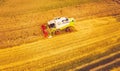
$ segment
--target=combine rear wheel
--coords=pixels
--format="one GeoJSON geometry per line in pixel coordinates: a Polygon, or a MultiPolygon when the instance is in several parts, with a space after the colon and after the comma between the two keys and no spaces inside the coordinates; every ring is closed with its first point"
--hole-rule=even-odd
{"type": "Polygon", "coordinates": [[[68,27],[64,30],[67,32],[72,32],[73,30],[73,28],[72,27],[68,27]]]}

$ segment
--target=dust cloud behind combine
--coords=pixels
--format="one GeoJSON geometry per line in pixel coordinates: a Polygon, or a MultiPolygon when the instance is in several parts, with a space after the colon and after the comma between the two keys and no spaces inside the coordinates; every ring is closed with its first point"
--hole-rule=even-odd
{"type": "Polygon", "coordinates": [[[120,21],[120,5],[118,1],[110,0],[86,0],[82,1],[78,0],[71,1],[73,0],[63,0],[65,1],[57,0],[43,0],[45,1],[35,0],[36,1],[30,0],[18,1],[14,0],[10,1],[11,0],[0,0],[0,53],[0,70],[11,71],[13,70],[18,71],[24,70],[27,71],[31,71],[36,70],[40,71],[49,70],[49,71],[60,70],[64,71],[65,70],[74,70],[75,67],[80,66],[92,61],[108,55],[119,51],[120,49],[120,21]],[[75,32],[64,34],[59,35],[54,37],[50,39],[43,39],[43,35],[41,34],[40,25],[55,17],[60,16],[73,17],[76,19],[75,28],[77,31],[75,32]],[[32,43],[27,43],[30,42],[32,43]]]}

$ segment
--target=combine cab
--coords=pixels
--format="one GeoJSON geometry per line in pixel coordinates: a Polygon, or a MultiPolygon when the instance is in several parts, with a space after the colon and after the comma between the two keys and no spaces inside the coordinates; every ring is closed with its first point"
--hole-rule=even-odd
{"type": "Polygon", "coordinates": [[[59,17],[61,18],[56,18],[52,20],[49,21],[48,24],[44,25],[42,25],[42,30],[45,37],[56,35],[61,34],[61,33],[63,30],[67,32],[72,32],[73,30],[74,22],[74,18],[73,18],[59,17]]]}

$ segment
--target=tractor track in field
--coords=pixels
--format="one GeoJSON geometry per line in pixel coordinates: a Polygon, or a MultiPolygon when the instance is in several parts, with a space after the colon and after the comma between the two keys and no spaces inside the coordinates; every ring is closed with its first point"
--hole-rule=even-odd
{"type": "Polygon", "coordinates": [[[116,59],[115,60],[108,63],[104,65],[101,65],[100,67],[90,70],[93,71],[105,71],[109,70],[109,71],[114,68],[120,67],[120,57],[116,59]]]}
{"type": "Polygon", "coordinates": [[[120,0],[112,0],[115,2],[119,4],[120,4],[120,0]]]}
{"type": "Polygon", "coordinates": [[[101,58],[92,62],[82,66],[78,67],[75,69],[72,70],[76,71],[87,71],[85,70],[90,71],[108,71],[114,67],[116,67],[120,66],[120,51],[113,53],[107,56],[101,58]]]}

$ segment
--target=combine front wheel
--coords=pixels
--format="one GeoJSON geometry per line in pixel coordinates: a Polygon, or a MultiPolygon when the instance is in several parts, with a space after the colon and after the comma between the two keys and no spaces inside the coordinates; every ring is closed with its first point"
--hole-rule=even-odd
{"type": "Polygon", "coordinates": [[[72,27],[68,27],[64,30],[67,32],[72,32],[73,30],[73,28],[72,27]]]}
{"type": "Polygon", "coordinates": [[[61,29],[60,31],[59,29],[55,31],[55,35],[57,35],[61,34],[61,29]]]}

